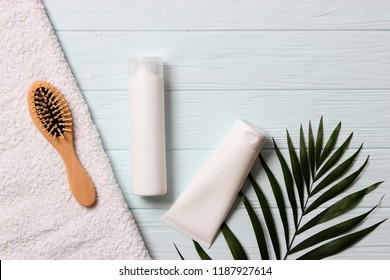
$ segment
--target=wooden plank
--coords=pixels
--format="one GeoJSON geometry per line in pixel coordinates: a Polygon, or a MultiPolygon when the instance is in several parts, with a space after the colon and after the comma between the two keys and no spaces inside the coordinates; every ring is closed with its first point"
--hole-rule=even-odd
{"type": "MultiPolygon", "coordinates": [[[[388,163],[390,159],[390,132],[385,121],[389,120],[390,58],[389,48],[390,38],[390,2],[383,0],[361,1],[350,0],[312,1],[275,0],[211,1],[202,0],[196,1],[107,0],[65,1],[43,0],[45,6],[78,82],[82,89],[109,155],[116,176],[152,256],[157,259],[179,259],[172,242],[176,243],[187,259],[198,259],[190,240],[161,222],[160,218],[172,204],[229,129],[236,118],[243,117],[264,129],[270,137],[275,137],[286,156],[285,129],[289,129],[294,139],[298,139],[299,124],[312,119],[316,125],[321,115],[325,115],[326,137],[339,120],[343,121],[342,140],[351,131],[356,132],[351,146],[356,148],[362,141],[366,144],[356,165],[361,164],[367,154],[371,154],[370,163],[353,189],[360,189],[376,181],[385,180],[384,184],[361,202],[355,212],[346,214],[342,219],[350,218],[356,213],[362,213],[374,205],[386,194],[380,206],[366,222],[370,224],[389,217],[390,211],[388,163]],[[126,59],[137,55],[161,55],[165,61],[167,121],[168,171],[169,190],[165,197],[141,198],[130,195],[130,161],[128,119],[126,59]]],[[[332,258],[334,259],[390,259],[389,236],[390,224],[386,221],[377,231],[352,248],[332,258]]],[[[236,203],[229,219],[229,225],[243,242],[249,256],[257,259],[259,255],[246,213],[240,204],[236,203]]],[[[215,259],[228,259],[230,255],[222,238],[218,237],[210,252],[215,259]]],[[[275,176],[283,183],[277,160],[268,141],[263,154],[272,170],[278,170],[275,176]]],[[[264,174],[257,161],[253,171],[269,199],[272,195],[264,174]]],[[[245,190],[259,214],[253,191],[246,185],[245,190]]],[[[277,212],[275,203],[270,199],[273,212],[277,212]]]]}
{"type": "MultiPolygon", "coordinates": [[[[145,198],[132,195],[130,190],[131,186],[131,166],[130,161],[131,155],[129,151],[121,151],[108,151],[108,155],[111,161],[115,176],[122,191],[131,209],[148,208],[159,208],[168,209],[170,206],[180,194],[212,152],[211,150],[176,150],[167,152],[167,161],[168,191],[166,195],[157,197],[145,198]]],[[[369,164],[358,180],[355,185],[345,192],[345,195],[361,189],[379,181],[385,181],[381,187],[374,191],[359,204],[359,207],[371,207],[377,204],[384,194],[385,196],[381,204],[384,207],[390,207],[390,189],[388,185],[390,181],[390,176],[388,170],[388,163],[390,159],[390,150],[363,150],[353,167],[347,174],[351,173],[360,167],[369,154],[370,158],[369,164]]],[[[266,176],[258,160],[252,169],[252,173],[269,199],[271,206],[276,206],[271,189],[266,176]]],[[[264,150],[262,154],[284,190],[284,182],[279,162],[273,150],[264,150]]],[[[253,205],[258,206],[256,197],[251,187],[246,183],[244,189],[253,205]]],[[[356,150],[350,150],[344,155],[344,159],[348,158],[356,150]]],[[[288,161],[288,155],[287,150],[282,151],[288,161]]],[[[323,205],[329,206],[330,202],[323,205]]],[[[336,202],[333,199],[331,203],[336,202]]]]}
{"type": "Polygon", "coordinates": [[[133,56],[151,55],[163,57],[165,62],[165,89],[242,90],[271,89],[390,89],[390,80],[386,78],[390,75],[390,32],[249,32],[242,32],[129,32],[57,32],[71,67],[82,90],[127,90],[127,58],[133,56]]]}
{"type": "MultiPolygon", "coordinates": [[[[160,221],[161,216],[165,214],[165,210],[153,209],[141,209],[132,211],[152,257],[156,259],[180,259],[173,245],[173,241],[176,244],[186,259],[199,259],[190,239],[160,221]]],[[[331,259],[390,259],[390,250],[388,233],[390,229],[390,222],[385,222],[375,231],[353,247],[341,253],[330,258],[331,259]]],[[[236,235],[242,244],[250,259],[259,259],[259,254],[256,242],[250,222],[244,209],[236,209],[229,218],[228,225],[236,235]]],[[[231,255],[221,234],[219,234],[212,247],[207,251],[212,258],[217,259],[231,259],[231,255]]],[[[346,214],[332,222],[318,226],[311,231],[301,235],[301,239],[309,236],[337,222],[343,221],[356,216],[368,210],[369,209],[359,209],[355,212],[346,214]]],[[[375,211],[368,219],[364,225],[368,226],[387,218],[390,216],[390,208],[382,208],[375,211]]],[[[277,229],[280,237],[283,231],[281,223],[276,220],[277,229]]],[[[286,251],[281,238],[281,244],[283,252],[286,251]]],[[[274,211],[275,219],[279,218],[274,211]]],[[[298,254],[290,257],[291,258],[296,257],[298,254]]],[[[363,228],[359,227],[356,230],[363,228]]],[[[272,248],[270,250],[272,255],[272,248]]],[[[260,213],[257,214],[261,217],[260,213]]]]}
{"type": "MultiPolygon", "coordinates": [[[[390,113],[388,109],[390,102],[390,96],[387,91],[368,90],[346,91],[337,90],[319,91],[283,91],[166,91],[166,136],[168,149],[214,149],[230,128],[236,119],[245,118],[264,130],[270,138],[274,137],[281,148],[286,148],[286,128],[290,132],[293,139],[299,139],[299,126],[301,122],[307,134],[309,118],[313,120],[313,128],[316,132],[320,116],[324,115],[324,124],[327,137],[340,120],[342,123],[341,140],[351,132],[355,132],[351,146],[356,147],[365,142],[365,148],[390,148],[390,131],[387,124],[384,120],[390,120],[390,113]]],[[[101,136],[106,149],[129,149],[129,112],[128,95],[126,91],[85,91],[84,95],[101,136]]],[[[268,141],[264,148],[272,148],[272,142],[268,141]]]]}
{"type": "Polygon", "coordinates": [[[215,0],[211,1],[205,0],[189,1],[173,0],[169,1],[143,0],[117,0],[113,1],[103,0],[86,0],[82,1],[72,0],[65,1],[43,0],[44,4],[56,30],[208,30],[292,30],[296,29],[313,30],[330,30],[341,29],[358,30],[362,29],[366,30],[389,29],[390,25],[389,2],[385,0],[358,1],[354,0],[340,0],[324,1],[320,0],[308,1],[280,0],[266,1],[245,0],[237,1],[215,0]]]}

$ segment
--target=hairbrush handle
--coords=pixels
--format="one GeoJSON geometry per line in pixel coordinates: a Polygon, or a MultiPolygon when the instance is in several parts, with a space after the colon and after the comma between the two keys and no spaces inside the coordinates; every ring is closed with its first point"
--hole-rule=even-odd
{"type": "Polygon", "coordinates": [[[73,149],[67,153],[61,154],[66,167],[67,174],[69,183],[70,189],[74,197],[78,202],[80,204],[84,206],[89,207],[94,205],[96,200],[96,192],[93,184],[89,176],[79,161],[73,149]]]}

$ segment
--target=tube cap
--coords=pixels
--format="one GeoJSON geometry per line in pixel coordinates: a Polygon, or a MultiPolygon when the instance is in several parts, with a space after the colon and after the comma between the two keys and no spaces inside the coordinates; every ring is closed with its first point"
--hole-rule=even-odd
{"type": "Polygon", "coordinates": [[[133,57],[128,60],[128,77],[130,78],[134,76],[153,76],[151,75],[158,76],[163,76],[163,65],[162,58],[158,57],[133,57]]]}
{"type": "Polygon", "coordinates": [[[232,128],[229,133],[229,137],[230,137],[239,144],[250,150],[254,151],[258,153],[264,144],[266,140],[266,134],[261,130],[256,127],[247,121],[242,119],[238,119],[234,124],[232,128]]]}

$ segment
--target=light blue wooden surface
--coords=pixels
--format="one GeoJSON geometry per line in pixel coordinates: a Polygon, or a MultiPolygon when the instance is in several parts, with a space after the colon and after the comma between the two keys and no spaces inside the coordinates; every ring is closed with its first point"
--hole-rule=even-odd
{"type": "MultiPolygon", "coordinates": [[[[289,129],[294,140],[298,138],[299,126],[303,122],[306,132],[309,118],[316,125],[323,114],[325,118],[326,137],[339,120],[343,123],[341,138],[345,138],[351,131],[355,132],[351,146],[356,148],[364,141],[365,147],[357,162],[363,162],[367,154],[371,155],[369,166],[356,185],[361,187],[385,179],[384,185],[359,204],[359,208],[345,217],[366,211],[386,195],[379,208],[369,220],[370,224],[390,216],[390,109],[390,2],[383,0],[361,1],[354,0],[310,1],[275,0],[243,1],[178,1],[107,0],[67,1],[44,0],[43,2],[75,76],[87,102],[120,186],[139,226],[152,257],[159,259],[179,259],[172,242],[177,244],[186,258],[197,258],[190,240],[163,224],[160,219],[201,165],[207,158],[237,118],[245,118],[260,127],[276,140],[285,153],[285,128],[289,129]],[[127,85],[127,57],[143,55],[163,56],[165,63],[168,193],[165,197],[147,198],[134,197],[130,193],[130,163],[127,85]]],[[[375,232],[354,247],[334,257],[338,259],[390,259],[390,223],[386,222],[375,232]]],[[[250,258],[258,258],[256,243],[246,214],[241,205],[237,204],[229,219],[229,224],[243,242],[250,258]]],[[[230,259],[229,254],[222,238],[218,237],[209,254],[218,259],[230,259]]],[[[271,150],[271,143],[267,142],[263,151],[271,167],[277,168],[277,161],[271,150]]],[[[266,185],[264,175],[256,163],[254,170],[260,183],[266,185]]],[[[245,187],[249,197],[254,202],[253,193],[245,187]]]]}

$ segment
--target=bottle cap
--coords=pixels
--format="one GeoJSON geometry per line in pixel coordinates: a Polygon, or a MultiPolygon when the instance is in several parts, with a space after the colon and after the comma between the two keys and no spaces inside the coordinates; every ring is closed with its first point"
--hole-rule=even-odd
{"type": "Polygon", "coordinates": [[[266,134],[261,130],[256,127],[247,121],[242,119],[238,119],[234,124],[232,128],[229,133],[229,136],[240,145],[244,147],[257,153],[259,152],[266,140],[266,134]]]}
{"type": "Polygon", "coordinates": [[[163,65],[162,58],[158,57],[133,57],[128,60],[128,78],[132,78],[134,76],[163,76],[163,65]]]}

